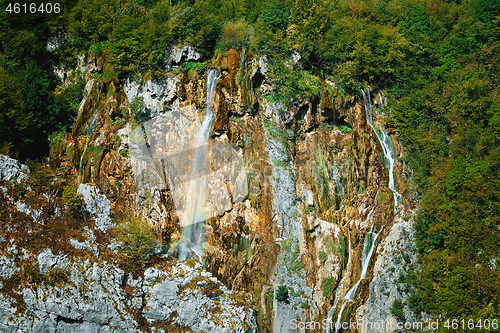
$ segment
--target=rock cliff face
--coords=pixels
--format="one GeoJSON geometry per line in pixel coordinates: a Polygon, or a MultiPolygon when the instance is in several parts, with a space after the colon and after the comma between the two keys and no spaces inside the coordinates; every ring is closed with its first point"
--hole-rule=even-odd
{"type": "MultiPolygon", "coordinates": [[[[88,69],[86,91],[72,134],[53,145],[51,162],[79,179],[87,208],[93,211],[93,224],[84,240],[74,242],[74,247],[85,249],[96,261],[68,259],[48,250],[38,255],[39,266],[68,272],[71,283],[23,290],[26,313],[20,314],[3,298],[1,322],[7,330],[43,328],[47,331],[73,331],[83,329],[94,332],[154,329],[172,332],[172,328],[211,332],[305,332],[304,326],[296,323],[316,322],[315,331],[323,331],[326,317],[335,323],[342,311],[342,320],[397,321],[414,318],[407,308],[398,319],[389,309],[396,299],[405,301],[408,292],[394,281],[409,263],[414,262],[411,225],[412,195],[406,183],[404,166],[395,158],[395,184],[403,199],[396,208],[388,185],[390,176],[376,135],[367,123],[365,102],[361,98],[343,96],[332,82],[321,81],[321,93],[312,100],[272,101],[269,97],[275,87],[267,76],[268,66],[265,58],[258,59],[232,50],[227,55],[196,67],[181,66],[158,79],[121,82],[116,78],[93,78],[92,71],[98,72],[107,66],[104,58],[88,69]],[[194,118],[185,111],[193,109],[196,120],[201,120],[207,109],[207,74],[212,67],[220,71],[213,97],[214,118],[208,144],[213,171],[221,167],[214,162],[214,142],[225,143],[239,147],[246,175],[246,194],[242,200],[233,200],[223,212],[207,218],[203,225],[203,264],[189,265],[173,258],[184,238],[171,182],[137,188],[130,151],[133,147],[132,132],[150,120],[163,115],[192,122],[194,118]],[[127,278],[127,273],[96,257],[92,230],[111,228],[114,219],[127,215],[140,217],[155,228],[168,252],[166,261],[146,270],[141,277],[127,278]],[[360,280],[370,229],[380,233],[364,279],[360,280]],[[359,288],[351,301],[341,300],[359,280],[359,288]],[[92,203],[98,197],[110,203],[92,203]]],[[[198,60],[196,50],[188,48],[178,51],[170,62],[177,67],[187,60],[198,60]]],[[[2,268],[3,276],[13,275],[16,269],[6,255],[2,268]]],[[[398,156],[403,150],[389,127],[389,137],[398,156]]],[[[384,103],[380,94],[374,97],[374,119],[384,103]]],[[[193,163],[192,155],[186,154],[186,164],[193,163]]],[[[222,187],[230,188],[235,185],[228,181],[222,187]]],[[[371,331],[361,327],[350,331],[371,331]]]]}
{"type": "MultiPolygon", "coordinates": [[[[178,332],[259,332],[255,312],[251,307],[251,295],[243,292],[230,291],[198,262],[193,261],[179,262],[171,258],[165,258],[142,272],[132,274],[119,268],[111,259],[116,253],[112,248],[121,246],[112,243],[104,247],[100,238],[108,229],[113,227],[113,220],[110,216],[110,201],[94,186],[81,183],[77,191],[82,194],[86,215],[92,218],[74,235],[63,235],[58,241],[59,248],[50,242],[39,244],[35,241],[23,243],[16,221],[3,214],[1,235],[2,249],[0,260],[0,332],[7,332],[178,332]],[[61,243],[65,243],[69,248],[63,248],[61,243]]],[[[53,222],[44,215],[45,207],[40,208],[45,219],[34,219],[36,210],[21,197],[13,195],[12,187],[23,187],[15,179],[26,179],[30,177],[27,167],[8,157],[0,156],[1,181],[7,186],[1,189],[2,201],[9,202],[1,207],[5,214],[9,205],[14,206],[9,212],[34,221],[35,225],[30,229],[27,225],[20,226],[43,240],[43,234],[38,233],[38,228],[50,233],[52,227],[43,225],[53,222]]],[[[64,219],[64,215],[55,211],[55,219],[64,219]]],[[[27,188],[32,195],[44,197],[44,193],[38,194],[27,188]]]]}

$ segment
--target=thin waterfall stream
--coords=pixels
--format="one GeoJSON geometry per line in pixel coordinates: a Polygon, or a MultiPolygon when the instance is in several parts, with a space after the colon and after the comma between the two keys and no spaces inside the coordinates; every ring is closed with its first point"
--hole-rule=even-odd
{"type": "MultiPolygon", "coordinates": [[[[335,324],[335,333],[340,332],[341,326],[342,316],[345,308],[348,303],[354,301],[355,296],[361,281],[366,278],[367,273],[370,262],[378,237],[383,229],[383,225],[378,233],[374,233],[374,226],[372,226],[366,235],[366,237],[363,245],[361,267],[361,276],[351,289],[349,289],[343,298],[344,302],[338,314],[337,320],[335,324]]],[[[346,274],[339,284],[334,305],[330,310],[327,317],[327,326],[325,332],[329,333],[330,331],[333,315],[340,298],[339,296],[343,281],[347,277],[349,272],[347,270],[346,274]]],[[[349,258],[348,266],[350,266],[351,259],[349,258]]],[[[351,251],[349,248],[349,257],[351,251]]]]}
{"type": "Polygon", "coordinates": [[[187,206],[188,204],[187,219],[188,223],[182,229],[182,236],[183,240],[179,247],[179,260],[185,260],[194,255],[201,258],[203,254],[203,246],[205,231],[204,223],[206,219],[205,212],[205,208],[207,197],[207,189],[208,174],[202,171],[209,166],[204,164],[208,159],[208,141],[215,115],[212,107],[215,91],[219,77],[219,71],[216,69],[209,69],[207,73],[206,94],[206,110],[197,134],[195,145],[196,152],[193,158],[191,172],[191,187],[187,196],[187,206]],[[200,173],[203,176],[199,177],[200,173]]]}
{"type": "MultiPolygon", "coordinates": [[[[348,252],[348,262],[346,268],[346,272],[341,280],[338,285],[336,291],[334,304],[328,313],[327,318],[327,323],[332,323],[333,316],[339,300],[341,296],[339,295],[342,291],[342,287],[345,280],[349,275],[350,271],[351,263],[351,246],[350,231],[348,230],[349,245],[348,252]]],[[[327,325],[325,331],[326,333],[330,333],[330,325],[327,325]]]]}
{"type": "MultiPolygon", "coordinates": [[[[396,189],[394,174],[394,168],[396,153],[393,146],[391,138],[385,130],[382,124],[378,123],[373,123],[372,115],[372,110],[373,106],[371,100],[369,87],[365,90],[367,91],[361,90],[363,97],[365,105],[366,116],[367,122],[374,131],[381,146],[382,147],[384,160],[389,170],[389,187],[393,194],[394,200],[394,215],[396,214],[397,208],[402,196],[396,189]]],[[[381,102],[382,104],[382,98],[380,95],[381,102]]]]}

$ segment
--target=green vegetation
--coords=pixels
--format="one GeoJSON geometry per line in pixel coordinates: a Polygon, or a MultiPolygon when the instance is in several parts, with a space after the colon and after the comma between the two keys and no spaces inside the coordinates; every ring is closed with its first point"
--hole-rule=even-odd
{"type": "Polygon", "coordinates": [[[288,303],[288,289],[284,286],[282,285],[278,287],[276,291],[276,300],[280,302],[283,302],[288,303]]]}
{"type": "Polygon", "coordinates": [[[324,251],[319,251],[319,255],[318,253],[320,261],[322,264],[326,262],[327,258],[327,257],[324,251]]]}
{"type": "Polygon", "coordinates": [[[393,314],[399,319],[401,320],[403,318],[404,314],[403,310],[404,306],[403,302],[397,299],[395,299],[390,309],[393,314]]]}
{"type": "Polygon", "coordinates": [[[323,295],[325,298],[326,299],[330,299],[334,289],[334,279],[333,277],[329,277],[322,280],[322,285],[323,295]]]}
{"type": "Polygon", "coordinates": [[[70,211],[76,211],[80,209],[82,207],[83,203],[83,199],[82,195],[78,194],[76,186],[67,185],[64,189],[62,196],[64,200],[65,205],[67,206],[70,211]]]}
{"type": "Polygon", "coordinates": [[[287,274],[291,277],[295,275],[303,277],[305,273],[304,268],[304,262],[303,262],[299,247],[298,241],[295,237],[291,237],[287,240],[281,242],[281,249],[283,256],[283,260],[284,264],[287,269],[287,274]]]}
{"type": "MultiPolygon", "coordinates": [[[[16,15],[0,11],[0,147],[8,147],[23,160],[48,155],[49,135],[55,132],[65,133],[74,122],[83,91],[83,73],[73,73],[63,82],[53,73],[53,64],[76,68],[78,55],[90,55],[103,67],[92,75],[107,83],[135,76],[160,77],[164,75],[170,52],[177,46],[193,44],[202,55],[200,62],[186,63],[178,69],[194,75],[208,64],[214,55],[226,55],[231,47],[238,53],[244,50],[255,59],[262,55],[268,56],[268,77],[274,86],[265,98],[281,102],[284,108],[298,99],[337,98],[325,82],[335,82],[340,96],[360,98],[360,89],[368,85],[375,91],[383,90],[389,101],[387,125],[396,129],[405,150],[404,162],[419,193],[421,213],[415,222],[420,268],[411,280],[415,291],[410,300],[410,307],[418,312],[424,310],[437,317],[474,320],[499,317],[500,273],[500,162],[500,88],[498,84],[500,58],[500,4],[494,0],[389,0],[385,1],[323,0],[245,0],[237,2],[230,0],[159,0],[124,1],[70,0],[60,15],[16,15]],[[49,37],[68,36],[50,53],[46,47],[49,37]],[[291,61],[296,51],[300,54],[300,60],[291,61]]],[[[265,118],[263,122],[271,137],[286,143],[284,133],[265,118]]],[[[131,112],[139,122],[137,115],[145,108],[142,100],[131,102],[131,112]]],[[[62,135],[56,134],[50,137],[56,143],[62,135]]],[[[343,125],[340,130],[345,133],[351,129],[343,125]]]]}
{"type": "Polygon", "coordinates": [[[274,307],[274,290],[270,288],[268,288],[268,292],[265,295],[265,297],[267,300],[271,309],[275,308],[274,307]]]}
{"type": "Polygon", "coordinates": [[[121,261],[122,266],[128,271],[134,268],[140,267],[145,264],[152,255],[155,249],[160,243],[156,238],[150,226],[139,219],[127,218],[119,226],[114,228],[113,233],[120,245],[121,249],[120,256],[122,256],[121,261]]]}
{"type": "Polygon", "coordinates": [[[305,213],[308,214],[312,213],[316,211],[316,208],[313,206],[307,206],[305,209],[305,213]]]}
{"type": "MultiPolygon", "coordinates": [[[[57,78],[52,69],[52,65],[58,62],[58,55],[48,52],[46,46],[52,33],[59,32],[60,23],[64,15],[52,14],[33,15],[9,14],[4,8],[0,13],[0,135],[0,145],[10,142],[12,153],[18,154],[20,159],[24,161],[27,157],[36,158],[47,155],[49,151],[48,135],[56,131],[65,131],[71,126],[76,115],[83,91],[83,79],[74,73],[69,74],[64,84],[57,78]]],[[[70,10],[75,1],[69,1],[66,8],[70,10]]]]}
{"type": "Polygon", "coordinates": [[[232,121],[238,124],[242,127],[245,127],[245,123],[243,121],[240,117],[231,116],[229,119],[229,121],[232,121]]]}
{"type": "Polygon", "coordinates": [[[342,125],[340,129],[342,133],[346,133],[351,131],[352,129],[349,127],[345,125],[342,125]]]}

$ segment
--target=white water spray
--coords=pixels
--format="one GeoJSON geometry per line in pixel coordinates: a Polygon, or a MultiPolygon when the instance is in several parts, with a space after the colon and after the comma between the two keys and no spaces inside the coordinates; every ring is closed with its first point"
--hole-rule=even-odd
{"type": "MultiPolygon", "coordinates": [[[[373,224],[366,236],[363,247],[362,255],[361,270],[361,274],[359,279],[356,283],[346,294],[343,298],[345,301],[340,310],[337,319],[335,326],[335,333],[340,332],[342,316],[344,310],[348,302],[354,301],[355,296],[361,280],[365,279],[370,262],[376,243],[378,237],[383,230],[383,226],[377,234],[373,232],[374,227],[373,224]]],[[[336,309],[332,307],[333,311],[336,309]]],[[[333,306],[336,307],[337,303],[333,306]]],[[[327,329],[329,330],[329,326],[327,329]]]]}
{"type": "MultiPolygon", "coordinates": [[[[346,268],[346,272],[344,276],[339,283],[336,289],[335,299],[334,304],[328,313],[327,318],[327,323],[331,323],[336,307],[341,296],[340,295],[342,291],[342,286],[347,276],[349,276],[351,264],[351,246],[350,231],[348,230],[349,245],[348,252],[348,262],[346,268]]],[[[328,324],[325,331],[326,333],[330,333],[330,325],[328,324]]]]}
{"type": "Polygon", "coordinates": [[[191,171],[191,186],[186,201],[188,206],[187,215],[188,224],[182,228],[182,233],[183,241],[179,246],[179,260],[187,260],[193,254],[199,257],[203,256],[203,245],[205,232],[204,221],[206,220],[205,211],[207,196],[207,183],[208,179],[207,172],[202,171],[209,166],[204,164],[208,157],[209,152],[207,146],[210,133],[215,116],[212,106],[215,91],[219,77],[219,72],[215,68],[207,71],[207,93],[206,110],[201,124],[198,130],[195,146],[196,152],[193,159],[191,171]],[[203,176],[197,178],[200,173],[203,176]]]}
{"type": "Polygon", "coordinates": [[[373,123],[372,116],[372,104],[370,96],[370,91],[368,87],[366,91],[362,90],[360,91],[362,92],[365,105],[366,117],[368,123],[375,133],[381,145],[383,152],[384,159],[389,170],[389,187],[393,194],[394,200],[394,214],[396,214],[396,209],[402,197],[402,195],[397,191],[395,183],[394,172],[394,168],[396,153],[393,147],[391,137],[387,133],[381,123],[373,123]]]}

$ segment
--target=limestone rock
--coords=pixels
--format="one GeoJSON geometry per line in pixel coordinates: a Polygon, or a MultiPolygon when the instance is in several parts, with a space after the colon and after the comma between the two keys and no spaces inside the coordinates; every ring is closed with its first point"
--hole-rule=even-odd
{"type": "Polygon", "coordinates": [[[143,100],[142,109],[138,110],[141,113],[144,120],[150,119],[162,112],[166,111],[166,107],[175,100],[177,93],[176,89],[177,85],[176,84],[178,80],[176,77],[169,77],[164,80],[147,80],[144,84],[134,81],[129,80],[125,83],[124,88],[129,104],[135,103],[139,100],[143,100]]]}
{"type": "MultiPolygon", "coordinates": [[[[422,319],[418,318],[406,305],[403,309],[404,313],[404,318],[398,318],[392,313],[390,309],[396,299],[406,304],[410,295],[410,290],[405,289],[405,284],[398,281],[408,273],[407,267],[416,262],[416,251],[414,248],[414,232],[411,219],[406,221],[401,217],[397,217],[396,222],[392,227],[390,232],[377,248],[377,258],[373,272],[374,277],[369,285],[370,295],[366,303],[359,307],[356,312],[356,320],[366,323],[385,323],[390,327],[383,332],[390,333],[402,331],[397,328],[398,323],[411,322],[424,322],[429,321],[429,316],[424,313],[422,319]]],[[[360,325],[359,333],[371,333],[380,332],[375,326],[369,325],[360,325]]]]}
{"type": "Polygon", "coordinates": [[[86,209],[91,216],[93,216],[96,224],[96,228],[102,231],[105,231],[113,226],[113,222],[110,217],[110,213],[111,203],[104,195],[100,194],[100,190],[95,186],[90,185],[86,184],[80,184],[77,193],[81,194],[86,205],[86,209]]]}
{"type": "Polygon", "coordinates": [[[183,63],[181,62],[197,61],[201,59],[201,53],[197,52],[195,47],[188,45],[176,49],[173,53],[171,57],[172,62],[177,65],[183,63]]]}
{"type": "Polygon", "coordinates": [[[0,180],[4,180],[9,181],[13,180],[15,178],[19,181],[26,178],[29,171],[29,168],[25,165],[20,163],[16,160],[4,155],[0,155],[0,180]]]}
{"type": "Polygon", "coordinates": [[[304,193],[304,198],[305,204],[309,207],[315,206],[314,205],[314,196],[311,190],[305,190],[304,193]]]}

